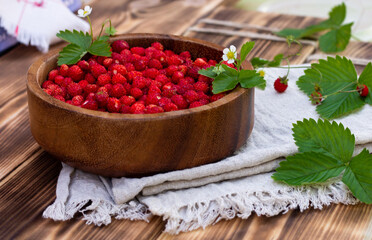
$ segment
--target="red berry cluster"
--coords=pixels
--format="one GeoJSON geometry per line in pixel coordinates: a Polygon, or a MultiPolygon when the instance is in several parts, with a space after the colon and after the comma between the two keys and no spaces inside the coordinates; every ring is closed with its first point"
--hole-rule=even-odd
{"type": "Polygon", "coordinates": [[[131,113],[135,114],[150,113],[159,113],[197,107],[204,105],[222,98],[226,93],[213,95],[211,91],[212,79],[198,74],[200,69],[216,65],[216,61],[198,57],[194,62],[188,51],[177,54],[170,50],[165,50],[161,43],[155,41],[149,48],[137,47],[130,47],[126,41],[118,40],[111,44],[113,53],[111,57],[92,56],[87,60],[81,60],[77,64],[69,66],[64,64],[49,72],[48,79],[41,85],[44,91],[55,98],[73,105],[88,109],[118,113],[131,113]]]}

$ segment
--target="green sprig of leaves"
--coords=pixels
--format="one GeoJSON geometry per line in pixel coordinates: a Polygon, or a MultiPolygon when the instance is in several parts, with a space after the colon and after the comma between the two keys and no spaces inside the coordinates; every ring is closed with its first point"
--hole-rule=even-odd
{"type": "Polygon", "coordinates": [[[257,57],[252,58],[251,61],[252,66],[256,69],[256,68],[271,67],[276,67],[280,66],[281,63],[284,57],[284,55],[282,54],[276,54],[278,55],[274,56],[273,60],[269,60],[257,57]]]}
{"type": "Polygon", "coordinates": [[[58,59],[58,65],[66,64],[68,65],[77,63],[85,54],[89,53],[93,55],[101,56],[105,56],[107,57],[111,56],[111,50],[109,42],[108,43],[109,36],[114,35],[116,31],[110,24],[110,27],[106,28],[106,32],[108,35],[99,36],[98,39],[93,41],[92,36],[87,32],[85,33],[81,31],[80,32],[75,30],[71,31],[67,30],[58,32],[56,36],[61,39],[70,43],[70,44],[65,47],[60,51],[58,59]]]}
{"type": "Polygon", "coordinates": [[[322,118],[329,119],[334,119],[346,115],[363,107],[367,103],[372,105],[372,96],[370,91],[366,97],[361,97],[357,90],[356,91],[358,84],[365,84],[370,89],[372,89],[372,64],[370,63],[366,66],[359,78],[352,62],[345,57],[336,56],[335,58],[329,57],[325,60],[319,60],[319,63],[312,64],[310,69],[305,70],[305,74],[298,79],[297,85],[303,92],[310,96],[314,91],[315,88],[318,88],[324,99],[317,107],[316,110],[322,118]]]}
{"type": "Polygon", "coordinates": [[[246,59],[248,55],[253,48],[255,43],[253,42],[246,42],[242,47],[240,53],[240,58],[236,59],[236,69],[228,66],[222,63],[220,63],[213,67],[210,67],[206,69],[202,69],[197,72],[200,74],[206,76],[213,79],[212,86],[213,88],[212,93],[216,94],[234,89],[239,83],[242,88],[248,88],[257,87],[264,90],[266,86],[266,82],[262,76],[255,70],[241,69],[241,65],[246,59]]]}
{"type": "Polygon", "coordinates": [[[340,123],[318,120],[318,123],[313,119],[304,119],[302,122],[298,120],[297,124],[293,124],[293,134],[295,142],[298,147],[299,153],[289,157],[280,163],[280,167],[278,167],[272,177],[275,181],[281,181],[296,186],[323,182],[331,178],[335,178],[342,174],[342,180],[348,187],[355,197],[361,201],[368,204],[372,204],[372,156],[367,149],[363,149],[359,154],[353,157],[355,142],[355,136],[346,128],[340,123]]]}
{"type": "Polygon", "coordinates": [[[283,37],[292,37],[295,39],[300,39],[310,37],[319,32],[328,31],[319,37],[319,48],[324,52],[339,52],[344,50],[348,44],[351,37],[351,29],[353,22],[346,24],[342,25],[345,19],[346,15],[346,7],[344,3],[336,6],[329,12],[329,18],[326,20],[314,25],[311,25],[303,29],[299,29],[287,28],[275,33],[277,35],[283,37]]]}

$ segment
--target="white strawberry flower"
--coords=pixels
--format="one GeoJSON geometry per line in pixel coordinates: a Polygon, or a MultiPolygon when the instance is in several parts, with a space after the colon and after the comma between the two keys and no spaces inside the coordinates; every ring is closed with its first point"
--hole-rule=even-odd
{"type": "Polygon", "coordinates": [[[230,48],[226,48],[223,50],[223,54],[224,54],[222,58],[223,58],[223,60],[230,64],[234,63],[237,57],[236,47],[233,45],[231,45],[230,48]]]}
{"type": "Polygon", "coordinates": [[[85,6],[84,11],[83,9],[79,9],[78,12],[78,16],[83,18],[86,17],[91,14],[92,10],[93,9],[89,6],[85,6]]]}

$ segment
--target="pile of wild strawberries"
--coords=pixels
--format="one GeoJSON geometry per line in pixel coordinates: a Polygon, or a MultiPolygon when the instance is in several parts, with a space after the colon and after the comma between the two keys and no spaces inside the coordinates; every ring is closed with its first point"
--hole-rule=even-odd
{"type": "Polygon", "coordinates": [[[111,43],[112,57],[91,56],[88,60],[80,60],[77,64],[69,66],[64,64],[49,72],[48,79],[41,85],[44,91],[55,98],[70,104],[83,108],[114,113],[131,113],[135,114],[150,113],[158,113],[197,107],[217,100],[223,97],[225,93],[213,95],[211,91],[212,79],[198,74],[200,69],[216,65],[216,61],[198,57],[194,62],[188,51],[177,54],[170,50],[165,50],[160,42],[153,42],[149,48],[137,47],[130,47],[126,41],[118,40],[111,43]]]}

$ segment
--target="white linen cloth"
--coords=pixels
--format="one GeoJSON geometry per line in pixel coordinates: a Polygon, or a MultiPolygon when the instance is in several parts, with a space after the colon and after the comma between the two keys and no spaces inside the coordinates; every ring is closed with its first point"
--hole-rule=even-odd
{"type": "MultiPolygon", "coordinates": [[[[253,212],[259,215],[271,216],[286,212],[291,209],[299,208],[301,211],[310,207],[319,208],[332,203],[354,204],[358,202],[343,183],[336,179],[315,186],[293,187],[273,181],[271,177],[273,171],[284,157],[296,153],[297,149],[292,136],[292,123],[308,118],[320,118],[306,95],[298,89],[295,83],[303,73],[303,69],[290,69],[288,88],[285,93],[279,94],[273,88],[273,82],[280,76],[286,75],[286,69],[273,68],[266,70],[267,87],[265,91],[255,90],[255,123],[252,133],[247,142],[235,155],[218,162],[198,167],[140,178],[105,178],[74,169],[64,164],[58,180],[55,202],[45,210],[44,217],[56,220],[66,220],[72,218],[77,212],[81,212],[88,224],[93,223],[97,225],[110,224],[112,215],[117,219],[146,220],[152,215],[162,216],[167,222],[165,231],[174,234],[210,225],[222,219],[230,219],[236,216],[247,219],[253,212]]],[[[367,105],[359,111],[336,121],[341,122],[355,134],[357,147],[356,152],[365,147],[372,151],[372,125],[368,119],[372,119],[372,107],[367,105]]]]}
{"type": "Polygon", "coordinates": [[[89,24],[85,21],[72,13],[61,0],[0,0],[0,26],[6,30],[8,34],[15,37],[20,42],[26,45],[36,46],[41,52],[47,52],[50,44],[56,43],[61,40],[56,35],[59,31],[67,29],[72,31],[73,29],[85,31],[85,32],[89,30],[89,24]]]}

